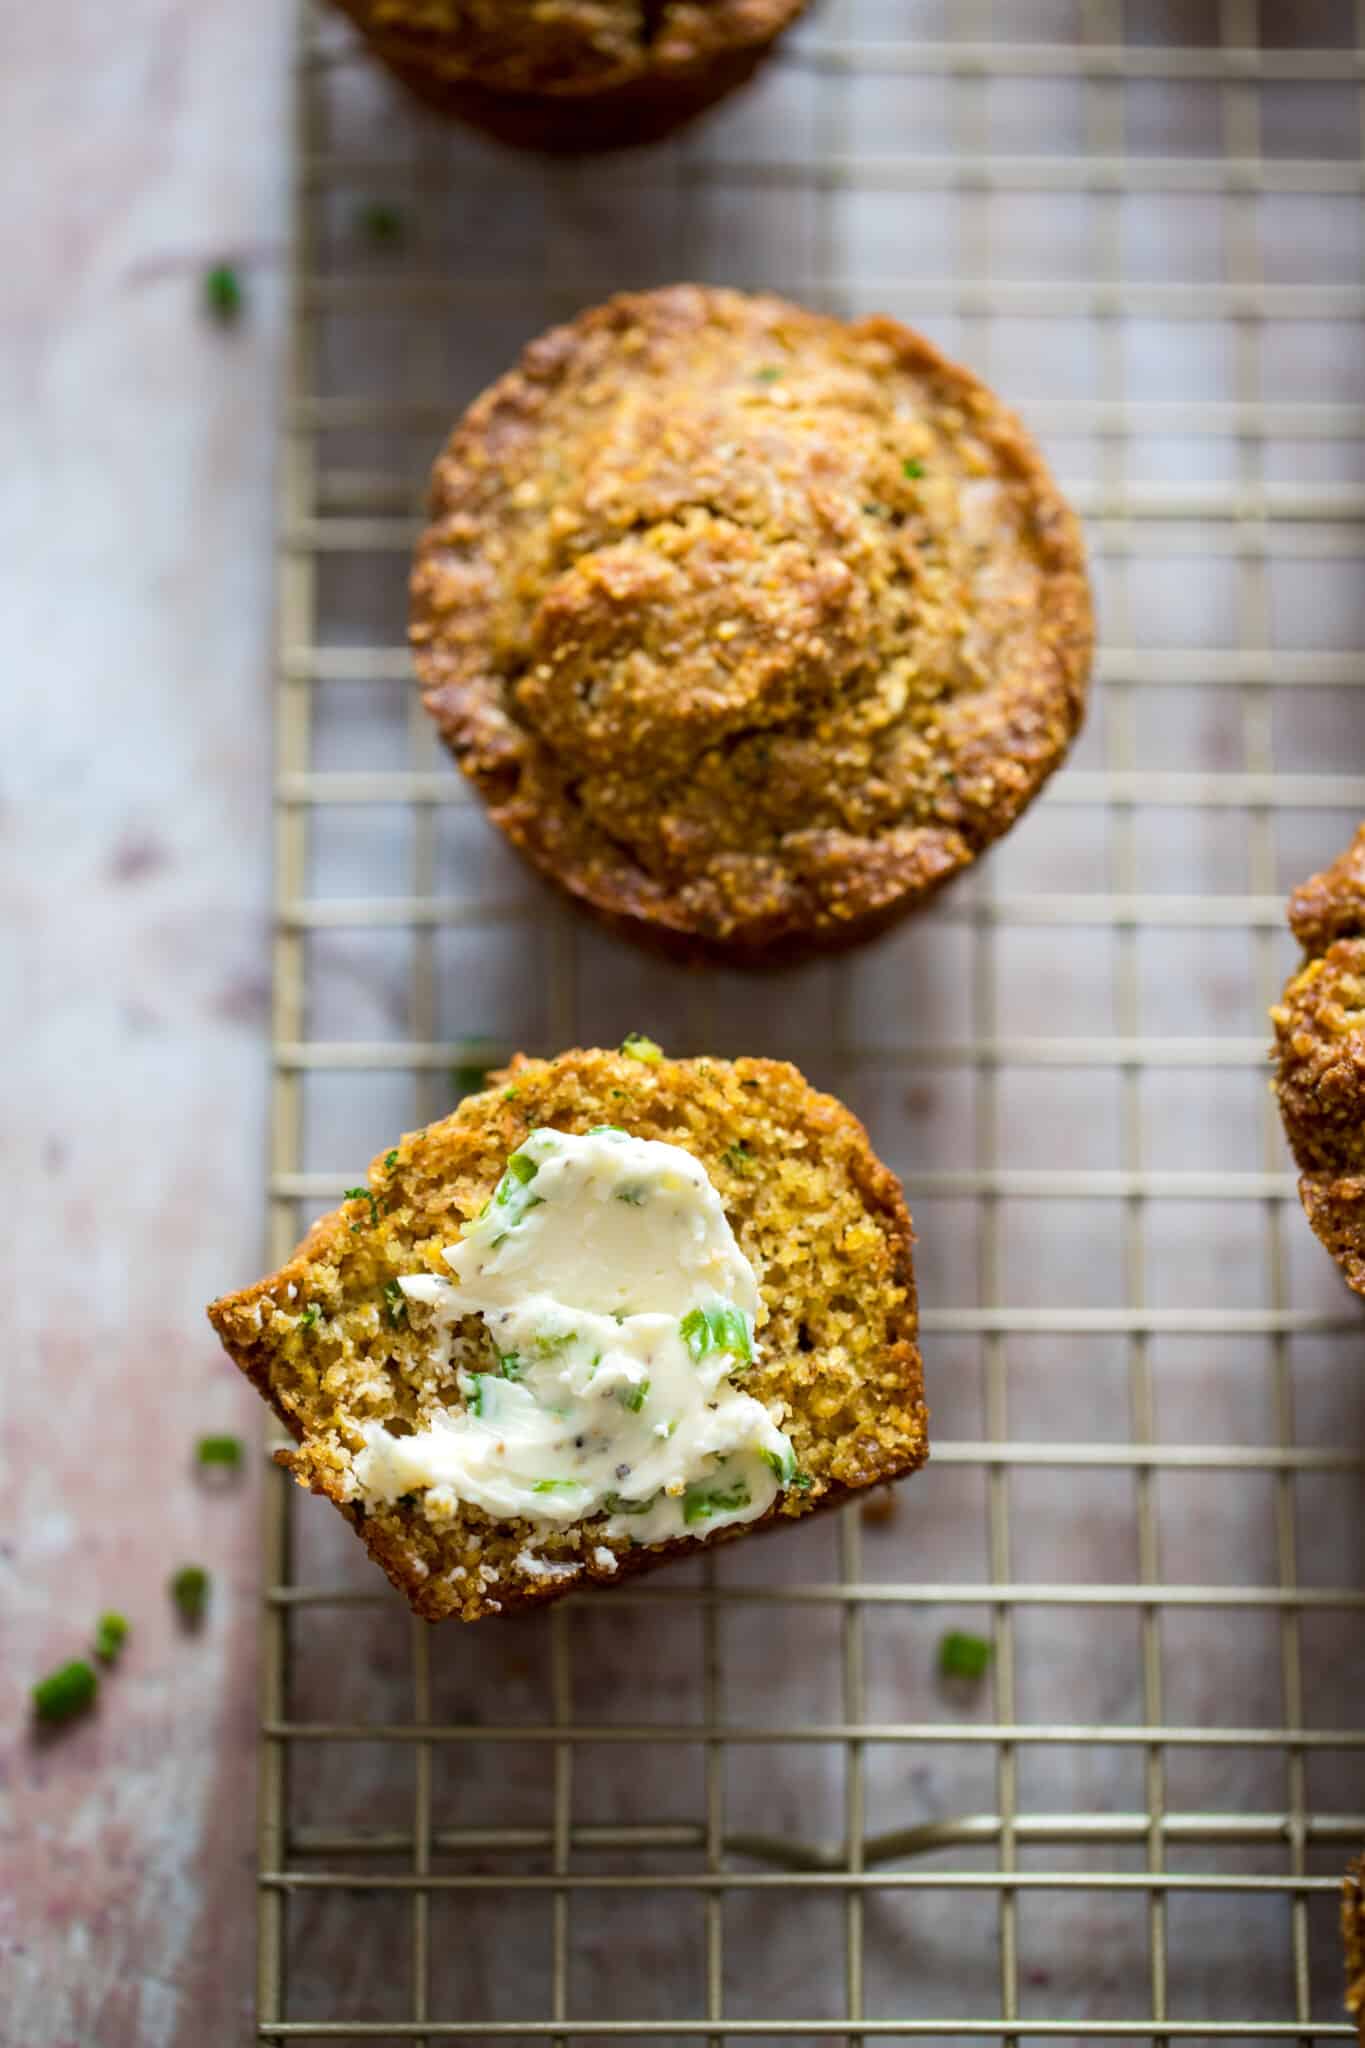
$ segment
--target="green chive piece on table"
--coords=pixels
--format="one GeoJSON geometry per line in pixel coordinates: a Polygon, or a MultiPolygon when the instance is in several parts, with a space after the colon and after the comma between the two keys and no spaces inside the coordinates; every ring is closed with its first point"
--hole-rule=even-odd
{"type": "Polygon", "coordinates": [[[943,1677],[978,1682],[984,1677],[992,1656],[992,1645],[986,1638],[959,1631],[949,1631],[942,1637],[939,1648],[939,1670],[943,1677]]]}
{"type": "Polygon", "coordinates": [[[97,1696],[99,1683],[97,1674],[89,1662],[79,1658],[62,1666],[34,1685],[32,1692],[34,1711],[38,1719],[55,1723],[64,1721],[91,1709],[97,1696]]]}
{"type": "Polygon", "coordinates": [[[371,242],[391,246],[399,243],[405,238],[406,226],[405,218],[399,209],[386,201],[375,200],[364,203],[357,209],[356,222],[359,229],[371,242]]]}
{"type": "Polygon", "coordinates": [[[239,318],[245,303],[245,294],[238,271],[231,264],[221,263],[211,267],[204,275],[203,284],[204,302],[209,315],[221,324],[231,325],[239,318]]]}
{"type": "Polygon", "coordinates": [[[107,1611],[98,1616],[93,1645],[95,1654],[102,1662],[111,1663],[115,1661],[123,1648],[129,1634],[130,1626],[126,1617],[115,1611],[107,1611]]]}
{"type": "Polygon", "coordinates": [[[196,1443],[196,1459],[201,1466],[240,1469],[244,1461],[245,1449],[241,1438],[227,1434],[201,1436],[196,1443]]]}
{"type": "Polygon", "coordinates": [[[183,1619],[188,1623],[196,1623],[201,1620],[206,1609],[211,1577],[203,1567],[196,1565],[184,1565],[176,1570],[169,1582],[169,1591],[183,1619]]]}

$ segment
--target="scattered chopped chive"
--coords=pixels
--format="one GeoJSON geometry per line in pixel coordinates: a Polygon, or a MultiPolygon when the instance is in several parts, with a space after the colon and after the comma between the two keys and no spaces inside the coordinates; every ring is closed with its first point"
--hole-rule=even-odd
{"type": "Polygon", "coordinates": [[[903,475],[910,480],[921,480],[925,473],[923,465],[916,459],[910,458],[904,461],[902,465],[903,475]]]}
{"type": "Polygon", "coordinates": [[[321,1313],[320,1305],[315,1301],[310,1301],[299,1318],[299,1327],[309,1329],[316,1325],[321,1313]]]}
{"type": "Polygon", "coordinates": [[[653,1506],[658,1497],[657,1493],[643,1499],[634,1499],[610,1492],[605,1498],[604,1509],[607,1513],[631,1516],[645,1513],[653,1506]]]}
{"type": "Polygon", "coordinates": [[[662,1057],[662,1049],[656,1041],[639,1033],[631,1032],[623,1039],[620,1050],[623,1054],[649,1064],[657,1063],[662,1057]]]}
{"type": "Polygon", "coordinates": [[[519,1151],[509,1156],[507,1164],[507,1171],[518,1183],[527,1184],[535,1177],[538,1171],[538,1163],[519,1151]]]}
{"type": "Polygon", "coordinates": [[[741,1140],[726,1148],[722,1156],[724,1162],[731,1171],[741,1176],[747,1175],[751,1171],[755,1161],[755,1155],[747,1142],[741,1140]]]}
{"type": "Polygon", "coordinates": [[[237,270],[231,264],[221,263],[210,268],[203,277],[203,289],[205,306],[210,316],[225,326],[234,323],[242,312],[245,301],[245,293],[237,270]]]}
{"type": "Polygon", "coordinates": [[[761,367],[754,372],[754,378],[756,382],[770,384],[780,379],[782,372],[780,367],[770,365],[761,367]]]}
{"type": "Polygon", "coordinates": [[[32,1687],[32,1696],[35,1714],[44,1721],[60,1722],[86,1711],[94,1704],[98,1691],[98,1677],[93,1667],[84,1659],[76,1659],[57,1669],[32,1687]]]}
{"type": "Polygon", "coordinates": [[[485,1391],[485,1382],[488,1376],[480,1373],[468,1374],[469,1387],[466,1397],[467,1412],[482,1418],[484,1413],[485,1391]]]}
{"type": "Polygon", "coordinates": [[[611,1124],[602,1124],[590,1128],[586,1134],[591,1136],[595,1135],[618,1136],[625,1137],[629,1135],[622,1127],[611,1124]]]}
{"type": "Polygon", "coordinates": [[[383,1290],[390,1327],[396,1328],[407,1321],[407,1300],[397,1278],[385,1282],[383,1290]]]}
{"type": "Polygon", "coordinates": [[[761,1459],[773,1472],[781,1484],[788,1485],[793,1484],[797,1477],[797,1465],[794,1451],[789,1448],[782,1454],[764,1446],[760,1452],[761,1459]]]}
{"type": "Polygon", "coordinates": [[[802,1492],[807,1492],[812,1489],[814,1482],[812,1475],[806,1471],[798,1469],[788,1483],[795,1489],[802,1492]]]}
{"type": "Polygon", "coordinates": [[[130,1626],[126,1617],[117,1611],[107,1611],[98,1616],[93,1643],[94,1653],[102,1662],[111,1663],[116,1660],[128,1637],[130,1626]]]}
{"type": "MultiPolygon", "coordinates": [[[[379,1217],[377,1198],[366,1186],[356,1186],[344,1190],[344,1199],[349,1200],[363,1200],[369,1205],[371,1227],[378,1227],[379,1217]]],[[[365,1227],[363,1220],[351,1222],[351,1232],[357,1232],[365,1227]]]]}
{"type": "Polygon", "coordinates": [[[508,1100],[515,1099],[519,1094],[519,1089],[515,1086],[510,1086],[503,1090],[503,1099],[508,1100]]]}
{"type": "Polygon", "coordinates": [[[694,1361],[699,1361],[714,1350],[727,1351],[747,1363],[752,1361],[752,1338],[747,1318],[742,1311],[730,1304],[719,1304],[710,1309],[695,1308],[680,1320],[681,1334],[694,1361]]]}
{"type": "Polygon", "coordinates": [[[532,1491],[537,1494],[552,1494],[570,1492],[579,1490],[580,1482],[572,1479],[547,1479],[533,1481],[532,1491]]]}
{"type": "Polygon", "coordinates": [[[206,1607],[210,1585],[210,1576],[203,1567],[190,1564],[178,1568],[169,1581],[169,1591],[183,1619],[192,1624],[201,1620],[206,1607]]]}
{"type": "Polygon", "coordinates": [[[356,223],[361,232],[371,241],[392,246],[405,238],[406,224],[403,214],[390,203],[383,201],[369,201],[357,208],[356,223]]]}
{"type": "Polygon", "coordinates": [[[992,1645],[986,1638],[963,1632],[951,1631],[942,1636],[939,1648],[939,1669],[943,1677],[979,1681],[984,1675],[992,1657],[992,1645]]]}
{"type": "Polygon", "coordinates": [[[626,1099],[627,1095],[627,1091],[618,1088],[614,1088],[609,1092],[614,1099],[626,1099]]]}
{"type": "Polygon", "coordinates": [[[614,1191],[614,1198],[629,1205],[637,1207],[643,1206],[647,1199],[647,1189],[639,1184],[628,1184],[614,1191]]]}
{"type": "Polygon", "coordinates": [[[487,1082],[487,1068],[474,1064],[457,1064],[450,1069],[450,1079],[455,1092],[462,1098],[482,1091],[487,1082]]]}
{"type": "Polygon", "coordinates": [[[383,1164],[386,1171],[391,1172],[397,1163],[399,1156],[399,1148],[392,1148],[384,1157],[383,1164]]]}
{"type": "Polygon", "coordinates": [[[719,1513],[736,1510],[751,1504],[749,1491],[743,1479],[739,1479],[729,1488],[706,1487],[698,1485],[687,1487],[683,1499],[683,1518],[686,1526],[705,1520],[719,1513]]]}
{"type": "Polygon", "coordinates": [[[650,1390],[651,1381],[647,1378],[636,1385],[621,1393],[621,1403],[629,1412],[638,1413],[642,1409],[650,1390]]]}
{"type": "Polygon", "coordinates": [[[500,1374],[508,1380],[517,1381],[521,1379],[524,1369],[523,1362],[519,1355],[512,1352],[502,1353],[495,1348],[500,1374]]]}
{"type": "Polygon", "coordinates": [[[245,1452],[242,1440],[234,1435],[223,1434],[199,1437],[196,1446],[196,1458],[199,1465],[237,1469],[243,1464],[245,1452]]]}

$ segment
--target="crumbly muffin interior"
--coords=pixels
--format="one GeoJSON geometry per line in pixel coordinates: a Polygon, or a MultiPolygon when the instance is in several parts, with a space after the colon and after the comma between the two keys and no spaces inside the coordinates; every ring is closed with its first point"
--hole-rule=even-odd
{"type": "Polygon", "coordinates": [[[437,469],[433,524],[415,574],[414,639],[432,707],[500,816],[533,841],[557,833],[561,865],[627,862],[646,883],[683,899],[690,920],[722,930],[756,903],[777,919],[813,893],[830,910],[866,910],[904,890],[907,872],[952,869],[1003,828],[1063,750],[1079,718],[1090,623],[1078,539],[1031,447],[988,394],[890,322],[844,326],[773,300],[680,288],[603,308],[599,317],[547,336],[473,411],[437,469]]]}
{"type": "Polygon", "coordinates": [[[873,1484],[914,1468],[926,1454],[907,1219],[895,1179],[874,1159],[858,1121],[787,1066],[765,1061],[649,1061],[594,1050],[516,1064],[442,1123],[409,1136],[373,1165],[367,1192],[318,1224],[289,1264],[258,1286],[215,1304],[210,1313],[226,1346],[300,1439],[288,1459],[297,1478],[349,1508],[378,1558],[427,1615],[486,1613],[512,1597],[544,1595],[546,1571],[613,1577],[629,1546],[604,1538],[600,1521],[549,1532],[542,1525],[500,1523],[462,1504],[439,1513],[411,1498],[391,1508],[358,1510],[351,1470],[367,1422],[403,1435],[462,1402],[457,1371],[487,1368],[487,1335],[475,1317],[457,1325],[454,1341],[396,1287],[399,1274],[450,1274],[441,1252],[485,1203],[514,1148],[537,1126],[581,1131],[607,1121],[684,1148],[704,1164],[760,1285],[759,1356],[744,1385],[759,1401],[785,1403],[785,1427],[812,1486],[779,1496],[778,1514],[799,1516],[836,1491],[873,1484]]]}

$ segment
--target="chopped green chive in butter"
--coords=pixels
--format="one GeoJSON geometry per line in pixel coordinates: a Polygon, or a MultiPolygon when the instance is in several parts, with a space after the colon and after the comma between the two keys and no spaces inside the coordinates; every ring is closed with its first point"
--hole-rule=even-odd
{"type": "Polygon", "coordinates": [[[684,1149],[608,1126],[579,1134],[536,1128],[511,1155],[487,1206],[443,1252],[452,1280],[421,1272],[393,1282],[407,1306],[428,1312],[419,1327],[447,1349],[458,1395],[405,1434],[368,1422],[352,1466],[356,1498],[371,1506],[438,1489],[441,1502],[466,1503],[500,1519],[525,1521],[541,1534],[601,1517],[604,1536],[647,1545],[759,1518],[785,1487],[809,1485],[773,1410],[735,1384],[755,1357],[758,1284],[703,1166],[684,1149]]]}
{"type": "Polygon", "coordinates": [[[753,1356],[750,1327],[743,1313],[729,1304],[721,1304],[692,1310],[682,1319],[681,1333],[693,1358],[699,1360],[713,1350],[727,1352],[747,1363],[753,1356]]]}

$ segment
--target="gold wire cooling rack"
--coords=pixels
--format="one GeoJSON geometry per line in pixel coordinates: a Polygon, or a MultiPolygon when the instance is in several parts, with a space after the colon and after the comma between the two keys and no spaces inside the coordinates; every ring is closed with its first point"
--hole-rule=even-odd
{"type": "Polygon", "coordinates": [[[261,2040],[1312,2040],[1346,2036],[1335,1914],[1340,1869],[1364,1838],[1365,1520],[1362,1318],[1303,1225],[1265,1077],[1266,1010],[1292,960],[1281,899],[1365,814],[1363,6],[1178,0],[827,0],[739,100],[671,144],[592,164],[514,157],[410,108],[332,20],[304,14],[297,61],[298,181],[280,537],[272,1233],[276,1256],[398,1130],[441,1113],[494,1054],[652,1032],[672,1049],[787,1053],[853,1102],[906,1182],[917,1223],[935,1458],[882,1520],[850,1512],[613,1595],[470,1630],[412,1625],[335,1518],[275,1474],[267,1492],[261,1765],[259,2036],[261,2040]],[[934,909],[874,949],[774,980],[688,975],[636,956],[549,905],[490,834],[426,732],[403,647],[405,561],[433,448],[462,405],[545,324],[617,289],[691,275],[914,320],[1021,405],[1088,521],[1103,627],[1095,705],[1077,757],[1008,842],[934,909]],[[994,1656],[976,1690],[940,1680],[935,1645],[950,1626],[986,1634],[994,1656]]]}

